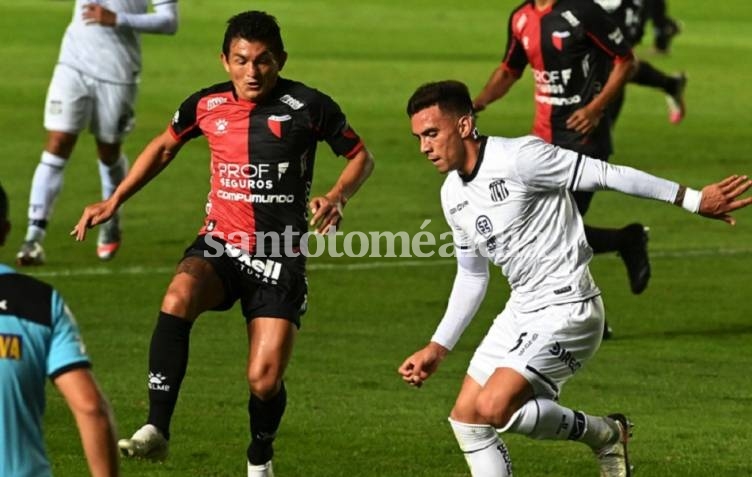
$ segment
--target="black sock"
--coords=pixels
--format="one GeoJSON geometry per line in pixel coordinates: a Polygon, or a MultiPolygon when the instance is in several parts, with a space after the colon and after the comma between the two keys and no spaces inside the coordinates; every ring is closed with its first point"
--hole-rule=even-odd
{"type": "Polygon", "coordinates": [[[273,455],[273,449],[272,444],[276,436],[286,405],[286,390],[283,382],[279,392],[269,400],[263,401],[256,396],[252,394],[249,400],[248,408],[250,420],[250,426],[252,439],[247,451],[248,462],[253,465],[262,465],[271,459],[273,455]]]}
{"type": "Polygon", "coordinates": [[[166,313],[160,312],[152,337],[149,356],[149,414],[148,423],[154,425],[163,433],[165,438],[169,439],[169,426],[176,404],[180,387],[186,372],[188,361],[190,333],[193,323],[187,320],[166,313]]]}
{"type": "Polygon", "coordinates": [[[619,229],[614,229],[598,228],[586,225],[584,226],[586,238],[594,253],[597,254],[618,251],[622,242],[622,231],[619,229]]]}
{"type": "Polygon", "coordinates": [[[642,85],[659,88],[668,94],[676,94],[679,84],[679,80],[673,76],[667,75],[654,67],[650,64],[644,61],[639,61],[637,71],[632,79],[632,82],[642,85]]]}

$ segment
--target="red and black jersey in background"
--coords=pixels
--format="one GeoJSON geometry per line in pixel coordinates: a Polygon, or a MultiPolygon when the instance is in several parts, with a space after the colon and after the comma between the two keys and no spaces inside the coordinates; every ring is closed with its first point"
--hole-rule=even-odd
{"type": "Polygon", "coordinates": [[[594,1],[607,11],[622,30],[628,42],[633,46],[640,43],[644,34],[644,29],[647,18],[647,12],[645,6],[647,0],[596,0],[594,1]]]}
{"type": "Polygon", "coordinates": [[[535,9],[534,0],[529,0],[513,11],[509,18],[507,51],[502,66],[515,75],[520,76],[529,62],[534,76],[536,111],[532,133],[553,144],[568,148],[599,159],[605,159],[612,153],[609,120],[605,115],[593,132],[584,136],[566,127],[566,122],[573,112],[589,103],[602,89],[606,82],[614,62],[626,61],[632,57],[632,51],[621,30],[605,11],[592,0],[559,0],[551,7],[540,11],[535,9]]]}
{"type": "MultiPolygon", "coordinates": [[[[276,86],[263,101],[256,103],[238,99],[231,82],[221,83],[199,91],[185,100],[173,117],[170,130],[176,139],[185,140],[205,135],[210,151],[211,188],[206,206],[206,218],[199,235],[211,233],[235,246],[247,248],[249,253],[256,253],[256,232],[274,232],[282,235],[288,225],[294,233],[292,247],[297,251],[301,237],[307,230],[307,205],[311,188],[317,141],[326,141],[335,154],[351,158],[363,148],[361,140],[348,124],[340,108],[330,97],[301,83],[279,78],[276,86]]],[[[267,255],[273,251],[264,249],[267,255]]]]}

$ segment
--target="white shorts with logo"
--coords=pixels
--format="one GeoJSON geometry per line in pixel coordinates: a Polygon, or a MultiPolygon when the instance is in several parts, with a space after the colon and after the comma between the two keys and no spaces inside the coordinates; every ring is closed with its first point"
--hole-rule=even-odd
{"type": "Polygon", "coordinates": [[[525,377],[533,386],[535,395],[557,399],[565,382],[594,355],[601,343],[605,317],[603,303],[599,295],[584,301],[550,306],[533,312],[523,313],[507,307],[495,319],[490,329],[471,359],[467,374],[483,386],[497,368],[511,368],[525,377]]]}
{"type": "Polygon", "coordinates": [[[87,127],[98,140],[108,144],[119,143],[134,126],[134,107],[137,91],[137,84],[118,84],[94,79],[66,65],[57,63],[48,90],[45,105],[44,126],[47,131],[58,131],[77,134],[87,127]]]}

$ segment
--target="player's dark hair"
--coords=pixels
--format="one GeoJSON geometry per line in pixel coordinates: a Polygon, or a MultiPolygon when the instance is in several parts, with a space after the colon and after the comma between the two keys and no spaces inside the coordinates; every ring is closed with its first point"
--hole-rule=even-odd
{"type": "Polygon", "coordinates": [[[230,18],[225,32],[222,49],[225,56],[229,56],[230,45],[235,38],[241,38],[250,41],[256,41],[264,43],[277,58],[280,58],[284,50],[284,45],[282,40],[280,28],[275,17],[264,12],[260,11],[246,11],[230,18]]]}
{"type": "Polygon", "coordinates": [[[428,83],[421,86],[415,91],[408,101],[406,110],[409,117],[411,117],[418,112],[437,104],[442,112],[447,112],[454,113],[460,116],[472,113],[472,102],[468,88],[464,83],[454,80],[443,81],[428,83]]]}
{"type": "Polygon", "coordinates": [[[7,196],[1,184],[0,185],[0,221],[7,221],[8,217],[8,201],[7,196]]]}

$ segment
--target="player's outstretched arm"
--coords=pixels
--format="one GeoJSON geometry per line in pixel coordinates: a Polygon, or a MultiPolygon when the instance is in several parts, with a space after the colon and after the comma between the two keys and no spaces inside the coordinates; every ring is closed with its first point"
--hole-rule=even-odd
{"type": "MultiPolygon", "coordinates": [[[[698,213],[706,217],[721,220],[731,225],[735,225],[736,221],[730,214],[730,212],[752,205],[752,197],[740,199],[739,197],[752,187],[752,183],[747,176],[742,176],[732,175],[719,182],[705,186],[702,190],[698,213]]],[[[677,202],[681,197],[681,202],[685,201],[686,192],[686,188],[682,186],[677,194],[677,202]]]]}
{"type": "Polygon", "coordinates": [[[309,204],[312,215],[310,223],[318,232],[323,234],[327,233],[330,227],[334,227],[340,222],[343,215],[343,208],[347,202],[357,191],[370,175],[374,167],[373,157],[365,147],[349,160],[341,173],[337,181],[330,191],[325,195],[312,198],[309,204]]]}
{"type": "Polygon", "coordinates": [[[493,72],[491,76],[481,92],[476,97],[473,101],[473,108],[474,112],[479,112],[484,110],[487,106],[495,101],[504,97],[514,84],[519,78],[507,69],[502,63],[493,72]]]}
{"type": "Polygon", "coordinates": [[[436,371],[440,363],[444,358],[449,350],[436,342],[429,342],[425,347],[409,356],[398,369],[398,373],[402,376],[403,381],[412,386],[419,387],[436,371]]]}
{"type": "Polygon", "coordinates": [[[87,24],[97,24],[110,27],[128,28],[140,32],[172,35],[177,32],[178,24],[177,2],[169,2],[154,6],[154,13],[129,13],[112,11],[97,3],[90,3],[83,6],[82,17],[87,24]]]}
{"type": "Polygon", "coordinates": [[[84,450],[92,477],[118,477],[119,473],[118,451],[116,445],[114,423],[109,406],[88,369],[74,369],[55,378],[54,383],[64,397],[76,420],[84,450]]]}
{"type": "Polygon", "coordinates": [[[145,185],[167,166],[176,155],[184,142],[174,139],[169,129],[153,139],[139,155],[128,174],[109,199],[89,205],[84,210],[81,217],[71,233],[78,242],[85,239],[87,229],[109,220],[123,203],[145,185]]]}

